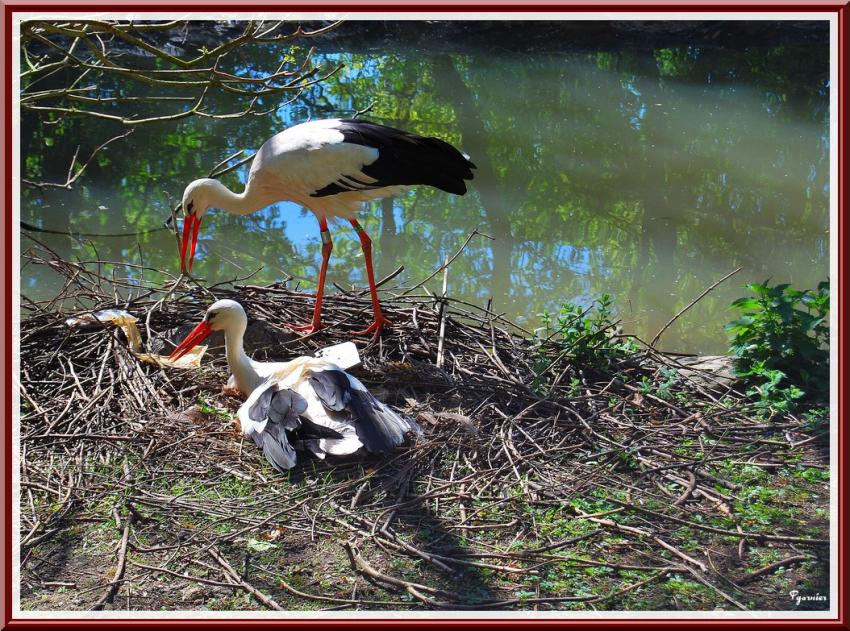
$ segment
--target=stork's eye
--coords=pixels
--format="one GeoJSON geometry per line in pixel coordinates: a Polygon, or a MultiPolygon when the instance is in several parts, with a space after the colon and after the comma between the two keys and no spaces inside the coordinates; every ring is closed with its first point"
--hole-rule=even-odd
{"type": "Polygon", "coordinates": [[[207,314],[206,318],[207,322],[211,322],[213,319],[217,314],[217,312],[211,312],[207,314]]]}
{"type": "Polygon", "coordinates": [[[188,213],[192,213],[193,211],[193,201],[191,201],[187,204],[186,209],[188,213]]]}

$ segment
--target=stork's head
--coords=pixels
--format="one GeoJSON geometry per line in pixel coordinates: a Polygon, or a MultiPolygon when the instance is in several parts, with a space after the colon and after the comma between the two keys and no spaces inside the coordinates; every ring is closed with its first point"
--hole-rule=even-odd
{"type": "Polygon", "coordinates": [[[182,207],[184,218],[183,236],[181,246],[181,273],[187,271],[187,265],[185,261],[187,248],[191,240],[191,246],[188,263],[188,272],[192,268],[200,227],[201,220],[211,206],[216,193],[220,188],[224,188],[222,184],[216,180],[208,178],[204,178],[193,181],[185,188],[182,200],[182,207]]]}
{"type": "Polygon", "coordinates": [[[247,325],[247,317],[243,308],[238,302],[227,299],[222,299],[212,304],[207,310],[203,319],[174,350],[169,358],[173,361],[183,356],[209,336],[212,332],[222,330],[226,332],[244,332],[247,325]]]}
{"type": "Polygon", "coordinates": [[[200,219],[207,211],[211,205],[212,199],[215,196],[214,189],[224,186],[215,179],[207,178],[201,178],[193,181],[187,185],[184,191],[182,201],[182,206],[184,217],[194,215],[200,219]]]}

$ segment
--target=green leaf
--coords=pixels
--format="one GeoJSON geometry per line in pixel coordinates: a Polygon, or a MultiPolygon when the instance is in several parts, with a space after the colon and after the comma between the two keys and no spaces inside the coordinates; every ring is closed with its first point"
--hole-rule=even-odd
{"type": "Polygon", "coordinates": [[[747,315],[733,321],[726,325],[726,329],[739,328],[745,328],[751,325],[756,321],[754,316],[747,315]]]}
{"type": "Polygon", "coordinates": [[[745,297],[736,300],[731,303],[731,306],[738,309],[757,309],[760,305],[759,301],[753,298],[749,297],[745,297]]]}
{"type": "Polygon", "coordinates": [[[765,284],[753,283],[747,284],[746,287],[750,291],[759,295],[767,295],[770,293],[769,289],[766,285],[766,280],[765,284]]]}

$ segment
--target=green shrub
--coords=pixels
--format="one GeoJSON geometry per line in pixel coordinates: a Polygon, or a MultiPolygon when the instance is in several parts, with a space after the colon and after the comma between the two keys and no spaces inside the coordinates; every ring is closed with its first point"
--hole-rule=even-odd
{"type": "Polygon", "coordinates": [[[742,316],[725,327],[732,335],[730,351],[736,358],[735,372],[752,385],[750,393],[758,399],[758,405],[773,413],[793,410],[802,399],[816,404],[827,401],[829,392],[829,287],[827,282],[820,282],[816,290],[797,290],[784,283],[770,287],[767,280],[763,284],[754,283],[746,286],[755,296],[740,298],[732,303],[732,307],[742,312],[742,316]]]}
{"type": "Polygon", "coordinates": [[[535,368],[539,381],[556,362],[550,354],[553,343],[558,354],[557,358],[571,357],[579,366],[603,371],[610,368],[613,363],[624,358],[638,349],[632,338],[618,336],[618,321],[614,319],[611,308],[612,302],[610,295],[604,294],[587,308],[573,303],[565,302],[556,314],[545,311],[539,315],[542,321],[543,327],[537,331],[539,350],[535,360],[535,368]],[[547,346],[549,352],[543,352],[547,346]]]}

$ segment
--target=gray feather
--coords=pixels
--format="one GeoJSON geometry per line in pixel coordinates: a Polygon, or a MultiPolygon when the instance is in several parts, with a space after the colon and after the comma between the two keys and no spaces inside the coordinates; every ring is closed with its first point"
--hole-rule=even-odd
{"type": "Polygon", "coordinates": [[[262,449],[264,454],[269,462],[274,468],[283,473],[292,468],[296,463],[296,452],[288,440],[283,426],[271,423],[267,425],[266,431],[261,434],[262,449]]]}
{"type": "Polygon", "coordinates": [[[297,430],[301,424],[299,415],[307,410],[307,401],[294,391],[287,389],[278,390],[275,384],[271,384],[257,398],[248,411],[249,419],[259,423],[266,421],[263,431],[253,433],[252,438],[275,469],[284,472],[296,464],[296,453],[287,436],[286,430],[297,430]]]}

